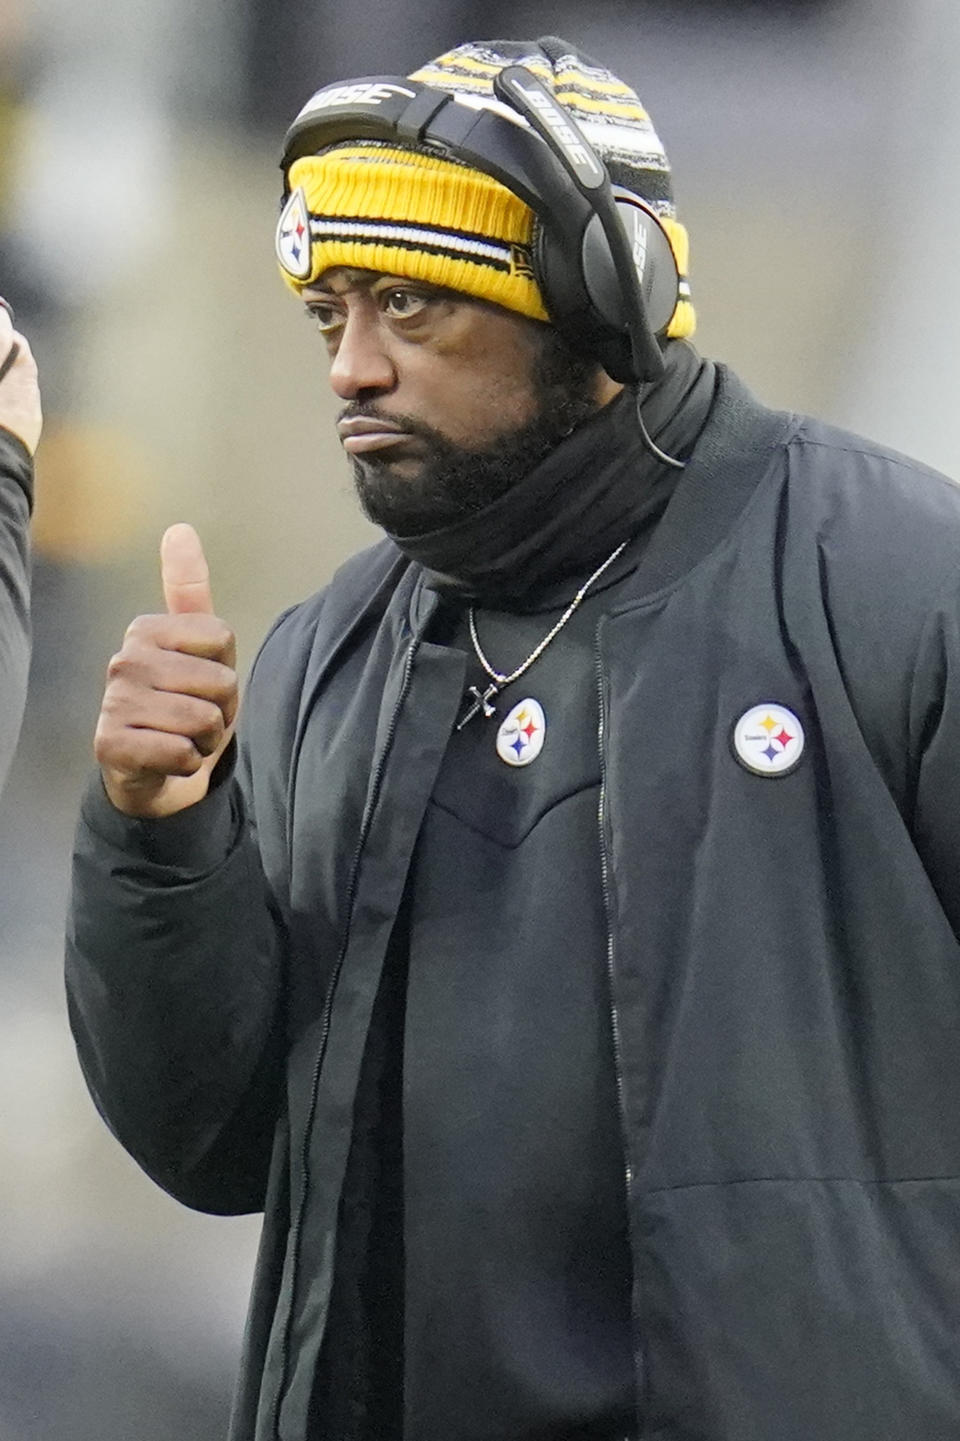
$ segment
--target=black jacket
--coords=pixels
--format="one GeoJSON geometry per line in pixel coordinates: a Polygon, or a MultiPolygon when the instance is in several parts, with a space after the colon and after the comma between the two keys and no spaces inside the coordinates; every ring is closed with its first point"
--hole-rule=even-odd
{"type": "MultiPolygon", "coordinates": [[[[711,418],[625,596],[602,618],[596,639],[602,778],[600,833],[634,1260],[638,1434],[662,1441],[953,1441],[960,1432],[960,878],[960,606],[960,495],[946,479],[853,437],[757,406],[725,371],[711,418]],[[736,722],[758,704],[800,719],[805,743],[792,769],[762,775],[737,760],[736,722]]],[[[202,804],[166,822],[127,822],[93,789],[79,829],[67,973],[72,1021],[91,1092],[118,1137],[156,1181],[188,1204],[220,1213],[264,1208],[265,1224],[233,1431],[234,1441],[301,1441],[329,1299],[336,1216],[363,1040],[422,815],[464,690],[463,656],[423,638],[436,600],[418,571],[387,542],[347,563],[326,591],[281,618],[262,648],[247,691],[239,783],[227,776],[202,804]]]]}

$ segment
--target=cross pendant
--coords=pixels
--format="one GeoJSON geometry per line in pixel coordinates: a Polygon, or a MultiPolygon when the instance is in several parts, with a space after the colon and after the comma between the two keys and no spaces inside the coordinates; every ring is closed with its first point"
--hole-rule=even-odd
{"type": "Polygon", "coordinates": [[[461,730],[481,711],[486,719],[495,715],[495,707],[492,703],[493,698],[499,693],[499,688],[495,681],[491,683],[482,694],[477,686],[469,687],[467,694],[475,698],[456,725],[457,732],[461,730]]]}

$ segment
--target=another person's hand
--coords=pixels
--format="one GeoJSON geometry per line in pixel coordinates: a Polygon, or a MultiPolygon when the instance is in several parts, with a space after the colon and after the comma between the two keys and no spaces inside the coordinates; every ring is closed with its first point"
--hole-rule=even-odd
{"type": "Polygon", "coordinates": [[[40,438],[42,426],[41,404],[36,363],[26,338],[14,329],[12,311],[6,301],[0,300],[0,425],[21,440],[32,457],[35,452],[40,438]]]}
{"type": "Polygon", "coordinates": [[[120,811],[135,817],[169,816],[201,800],[207,793],[210,776],[233,735],[239,703],[234,634],[214,613],[208,569],[199,537],[189,524],[171,526],[161,541],[161,566],[167,614],[138,616],[128,627],[122,647],[109,663],[107,684],[95,738],[95,751],[109,798],[120,811]]]}

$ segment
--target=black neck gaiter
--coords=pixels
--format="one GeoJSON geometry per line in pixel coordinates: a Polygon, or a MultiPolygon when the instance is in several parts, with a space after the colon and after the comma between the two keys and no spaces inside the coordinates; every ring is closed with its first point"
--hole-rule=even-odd
{"type": "MultiPolygon", "coordinates": [[[[545,585],[588,571],[650,519],[651,509],[662,514],[680,472],[656,459],[643,445],[637,421],[635,392],[628,388],[565,439],[517,485],[484,509],[443,528],[411,537],[391,537],[402,551],[427,569],[432,586],[449,598],[502,605],[522,603],[545,585]]],[[[686,342],[671,342],[665,350],[666,372],[643,396],[643,414],[648,431],[660,449],[682,461],[690,454],[707,418],[714,394],[715,368],[686,342]]]]}

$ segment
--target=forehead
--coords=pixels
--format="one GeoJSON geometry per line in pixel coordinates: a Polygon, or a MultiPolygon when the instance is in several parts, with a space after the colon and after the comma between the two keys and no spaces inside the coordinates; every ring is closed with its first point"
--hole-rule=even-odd
{"type": "Polygon", "coordinates": [[[365,291],[383,281],[401,283],[404,278],[389,273],[353,267],[339,266],[327,269],[314,281],[302,289],[302,296],[306,299],[317,293],[342,295],[352,291],[365,291]]]}
{"type": "Polygon", "coordinates": [[[341,296],[364,293],[374,288],[382,289],[393,285],[415,287],[445,298],[452,303],[471,310],[488,311],[523,319],[502,307],[468,293],[440,285],[432,281],[407,275],[355,267],[338,266],[328,268],[315,280],[301,289],[301,298],[307,302],[318,297],[341,296]]]}

